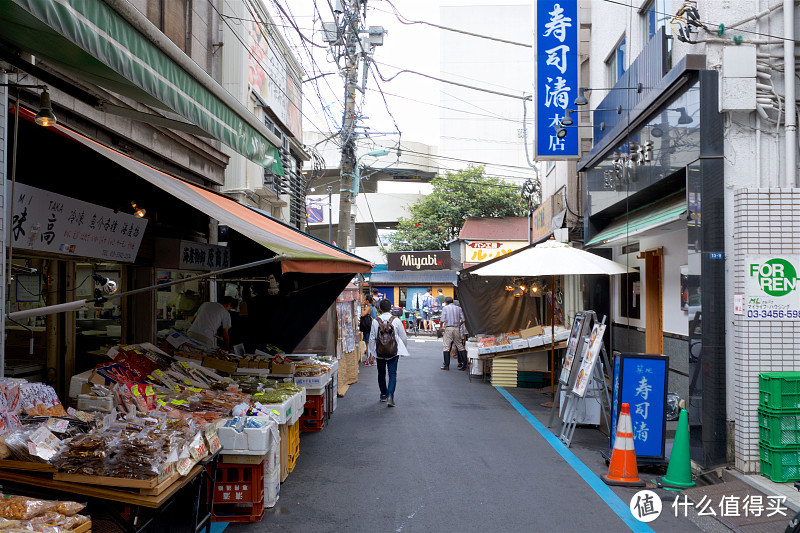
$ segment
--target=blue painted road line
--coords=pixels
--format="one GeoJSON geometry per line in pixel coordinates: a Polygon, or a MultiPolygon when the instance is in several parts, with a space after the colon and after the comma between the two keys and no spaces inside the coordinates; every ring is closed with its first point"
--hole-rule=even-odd
{"type": "Polygon", "coordinates": [[[495,387],[509,402],[551,446],[586,482],[632,531],[639,533],[653,533],[652,529],[646,524],[635,519],[632,514],[629,505],[625,503],[593,472],[550,431],[546,426],[537,419],[517,400],[501,387],[495,387]]]}

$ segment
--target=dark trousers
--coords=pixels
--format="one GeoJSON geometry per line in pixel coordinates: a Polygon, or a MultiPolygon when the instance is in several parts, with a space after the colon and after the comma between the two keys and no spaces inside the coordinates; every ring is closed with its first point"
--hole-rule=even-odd
{"type": "Polygon", "coordinates": [[[380,358],[376,358],[377,363],[378,381],[381,396],[394,396],[396,385],[396,374],[399,356],[395,356],[394,358],[388,360],[380,358]],[[388,369],[389,382],[387,387],[386,378],[386,373],[388,369]]]}

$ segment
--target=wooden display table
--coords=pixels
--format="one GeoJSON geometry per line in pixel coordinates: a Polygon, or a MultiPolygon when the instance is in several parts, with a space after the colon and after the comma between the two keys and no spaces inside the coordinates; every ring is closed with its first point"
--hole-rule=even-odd
{"type": "Polygon", "coordinates": [[[153,524],[183,496],[185,492],[195,489],[194,493],[184,495],[195,502],[194,509],[198,511],[195,517],[196,531],[205,530],[210,532],[210,508],[207,516],[200,516],[199,510],[203,505],[206,497],[207,483],[213,483],[213,478],[206,474],[205,465],[216,460],[216,455],[194,466],[186,476],[181,476],[157,495],[142,494],[137,490],[126,490],[122,488],[72,482],[53,479],[53,472],[43,468],[24,470],[7,468],[14,465],[2,465],[7,469],[0,469],[0,483],[4,491],[47,499],[75,499],[75,495],[79,495],[110,513],[115,522],[126,532],[137,533],[144,530],[153,524]],[[110,502],[130,507],[130,512],[124,513],[110,502]]]}
{"type": "Polygon", "coordinates": [[[476,358],[468,358],[468,366],[467,373],[471,383],[472,367],[472,360],[480,361],[483,365],[483,381],[486,382],[487,370],[489,362],[497,358],[515,357],[522,355],[534,353],[551,352],[549,370],[536,371],[550,375],[551,381],[551,388],[554,387],[555,361],[553,355],[554,351],[566,348],[567,341],[560,341],[554,345],[549,344],[534,348],[526,348],[515,350],[480,355],[476,358]]]}

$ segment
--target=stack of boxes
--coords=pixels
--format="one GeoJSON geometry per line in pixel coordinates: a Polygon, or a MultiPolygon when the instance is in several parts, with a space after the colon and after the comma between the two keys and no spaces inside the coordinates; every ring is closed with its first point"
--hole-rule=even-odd
{"type": "Polygon", "coordinates": [[[800,481],[800,372],[769,372],[759,374],[759,438],[761,469],[761,474],[776,482],[800,481]]]}

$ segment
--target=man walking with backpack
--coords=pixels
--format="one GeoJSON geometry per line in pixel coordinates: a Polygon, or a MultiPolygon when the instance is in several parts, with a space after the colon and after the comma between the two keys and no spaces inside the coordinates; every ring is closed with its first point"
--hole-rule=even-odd
{"type": "Polygon", "coordinates": [[[381,402],[388,402],[388,407],[395,407],[394,396],[396,384],[396,373],[400,354],[404,356],[409,355],[406,345],[407,339],[405,330],[400,320],[391,314],[391,303],[388,299],[384,299],[379,302],[380,315],[373,320],[369,340],[368,353],[377,359],[378,381],[381,402]],[[389,378],[387,386],[386,379],[387,369],[389,378]]]}

